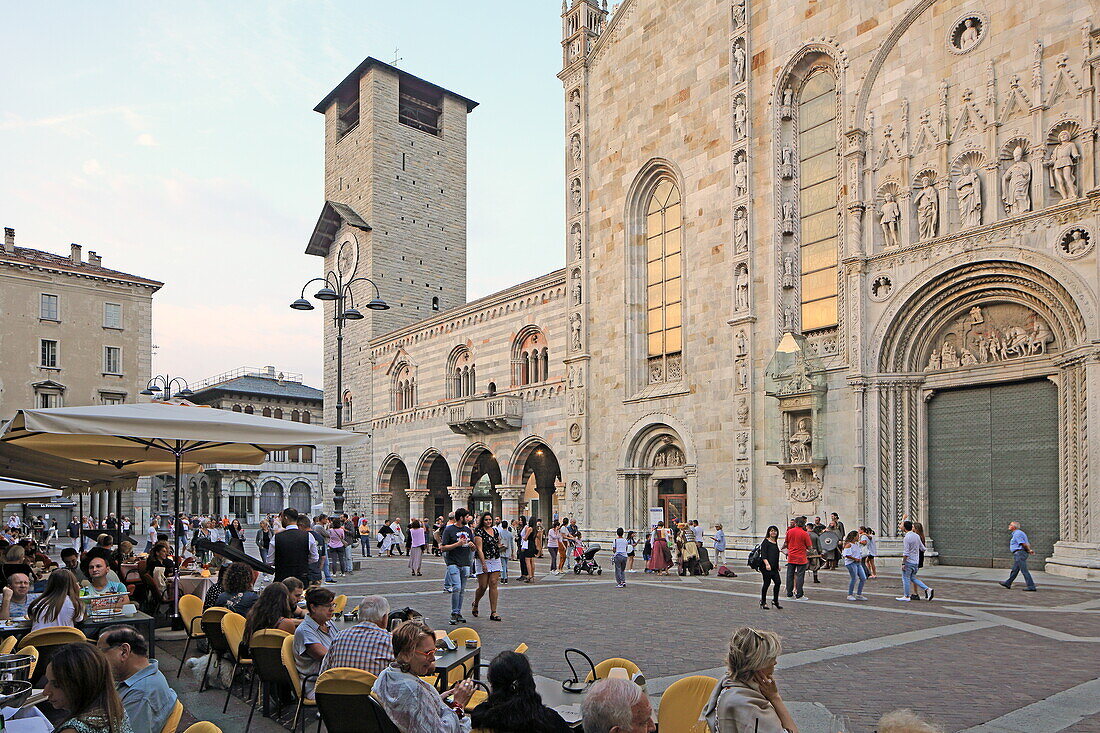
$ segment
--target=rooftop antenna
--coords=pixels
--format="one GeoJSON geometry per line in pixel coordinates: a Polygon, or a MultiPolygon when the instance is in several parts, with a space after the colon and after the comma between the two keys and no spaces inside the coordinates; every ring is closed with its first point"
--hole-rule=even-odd
{"type": "Polygon", "coordinates": [[[396,66],[399,62],[403,60],[403,58],[399,56],[399,48],[395,46],[394,55],[394,59],[391,65],[396,66]]]}

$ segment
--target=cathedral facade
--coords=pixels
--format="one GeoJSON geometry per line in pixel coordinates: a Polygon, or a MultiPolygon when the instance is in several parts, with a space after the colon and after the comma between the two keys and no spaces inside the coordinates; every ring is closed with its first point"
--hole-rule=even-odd
{"type": "MultiPolygon", "coordinates": [[[[1096,149],[1097,80],[1100,46],[1093,0],[1047,0],[1029,4],[951,0],[755,3],[750,0],[624,0],[612,13],[594,0],[570,0],[563,11],[565,269],[471,303],[465,302],[465,118],[475,103],[370,59],[317,107],[326,115],[326,207],[308,250],[338,269],[343,250],[398,308],[370,315],[344,334],[346,399],[354,403],[353,427],[373,434],[370,445],[347,460],[351,501],[382,515],[432,517],[458,504],[505,514],[571,514],[592,530],[646,529],[656,517],[720,522],[739,548],[795,515],[838,512],[848,525],[872,525],[886,554],[896,550],[899,521],[922,520],[940,562],[990,566],[1008,561],[1006,525],[1019,519],[1050,571],[1079,577],[1100,575],[1100,494],[1090,480],[1100,462],[1100,274],[1095,246],[1100,195],[1096,149]]],[[[334,333],[326,331],[326,391],[333,389],[334,333]]]]}

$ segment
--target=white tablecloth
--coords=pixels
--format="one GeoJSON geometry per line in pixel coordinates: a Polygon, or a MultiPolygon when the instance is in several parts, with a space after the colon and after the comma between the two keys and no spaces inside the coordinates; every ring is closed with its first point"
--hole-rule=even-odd
{"type": "Polygon", "coordinates": [[[22,708],[24,709],[10,708],[3,708],[3,716],[5,720],[5,733],[51,733],[53,728],[48,719],[42,712],[35,707],[22,708]]]}

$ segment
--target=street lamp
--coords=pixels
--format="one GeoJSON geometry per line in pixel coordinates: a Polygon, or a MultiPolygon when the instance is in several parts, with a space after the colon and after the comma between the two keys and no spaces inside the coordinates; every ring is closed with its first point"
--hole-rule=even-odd
{"type": "MultiPolygon", "coordinates": [[[[139,393],[145,396],[156,396],[160,399],[165,400],[190,397],[194,394],[184,379],[180,377],[170,377],[166,375],[156,375],[148,381],[146,388],[139,393]]],[[[176,555],[180,555],[180,542],[182,538],[182,524],[180,504],[180,491],[178,470],[174,488],[174,509],[173,532],[176,555]]]]}
{"type": "MultiPolygon", "coordinates": [[[[343,393],[342,384],[343,380],[342,367],[343,329],[346,321],[362,320],[364,316],[356,306],[351,286],[358,282],[370,282],[375,296],[364,306],[369,310],[378,311],[388,310],[390,306],[381,298],[377,284],[369,278],[362,276],[356,277],[354,268],[349,275],[329,270],[324,277],[313,278],[304,284],[299,298],[290,304],[290,308],[301,311],[312,311],[315,307],[305,296],[306,288],[317,281],[323,283],[323,287],[314,294],[315,299],[334,303],[333,318],[337,333],[336,400],[336,429],[342,429],[343,393]]],[[[343,511],[344,499],[342,460],[342,448],[337,445],[333,492],[334,510],[337,515],[343,511]]]]}

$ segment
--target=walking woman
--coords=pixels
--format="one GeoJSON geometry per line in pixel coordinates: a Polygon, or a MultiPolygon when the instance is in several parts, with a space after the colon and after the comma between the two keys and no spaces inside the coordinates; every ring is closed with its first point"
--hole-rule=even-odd
{"type": "Polygon", "coordinates": [[[422,575],[421,570],[422,558],[426,542],[426,532],[418,519],[412,519],[408,525],[409,529],[410,544],[409,555],[409,565],[412,576],[418,576],[422,575]]]}
{"type": "Polygon", "coordinates": [[[636,534],[633,530],[626,533],[626,539],[628,548],[627,557],[627,567],[626,572],[631,573],[635,572],[633,566],[635,559],[637,541],[636,540],[636,534]]]}
{"type": "Polygon", "coordinates": [[[478,605],[483,596],[488,592],[491,613],[489,617],[491,621],[502,621],[501,617],[497,614],[498,588],[501,573],[500,540],[491,512],[484,512],[479,518],[474,533],[474,570],[478,584],[471,611],[474,617],[478,617],[478,605]]]}
{"type": "Polygon", "coordinates": [[[269,563],[271,558],[271,547],[274,537],[274,532],[271,530],[269,522],[265,519],[260,522],[259,528],[256,534],[256,543],[261,555],[261,560],[265,563],[269,563]]]}
{"type": "MultiPolygon", "coordinates": [[[[523,569],[523,582],[530,583],[534,581],[534,559],[536,554],[535,531],[535,523],[533,521],[522,526],[520,537],[521,537],[520,544],[521,562],[523,569]]],[[[521,517],[521,523],[525,518],[521,517]]]]}
{"type": "Polygon", "coordinates": [[[778,610],[782,610],[779,600],[781,581],[779,569],[780,565],[780,552],[778,543],[779,535],[779,530],[777,526],[773,525],[768,527],[765,538],[760,544],[762,564],[761,609],[767,609],[766,597],[769,585],[772,585],[773,595],[772,605],[778,610]]]}
{"type": "Polygon", "coordinates": [[[869,579],[877,578],[877,573],[875,563],[875,557],[877,554],[877,545],[874,530],[869,527],[863,527],[860,541],[864,544],[863,551],[863,562],[865,570],[869,579]]]}
{"type": "Polygon", "coordinates": [[[226,540],[227,545],[244,552],[245,535],[241,524],[238,519],[234,519],[228,529],[226,540]]]}
{"type": "Polygon", "coordinates": [[[660,575],[667,575],[667,572],[672,563],[671,558],[671,554],[668,545],[664,523],[663,520],[658,522],[653,532],[651,556],[647,565],[648,569],[660,575]]]}
{"type": "Polygon", "coordinates": [[[547,546],[549,550],[551,559],[551,574],[560,574],[558,568],[558,557],[561,546],[561,534],[559,529],[560,525],[559,520],[554,520],[547,534],[547,546]]]}
{"type": "Polygon", "coordinates": [[[850,578],[847,601],[858,601],[867,600],[862,591],[867,578],[862,562],[862,546],[859,541],[859,532],[852,529],[845,538],[842,551],[843,562],[850,575],[850,578]]]}
{"type": "Polygon", "coordinates": [[[513,532],[515,539],[517,551],[516,557],[520,565],[520,582],[526,582],[527,578],[526,542],[525,533],[527,526],[526,517],[521,515],[515,522],[513,532]]]}

